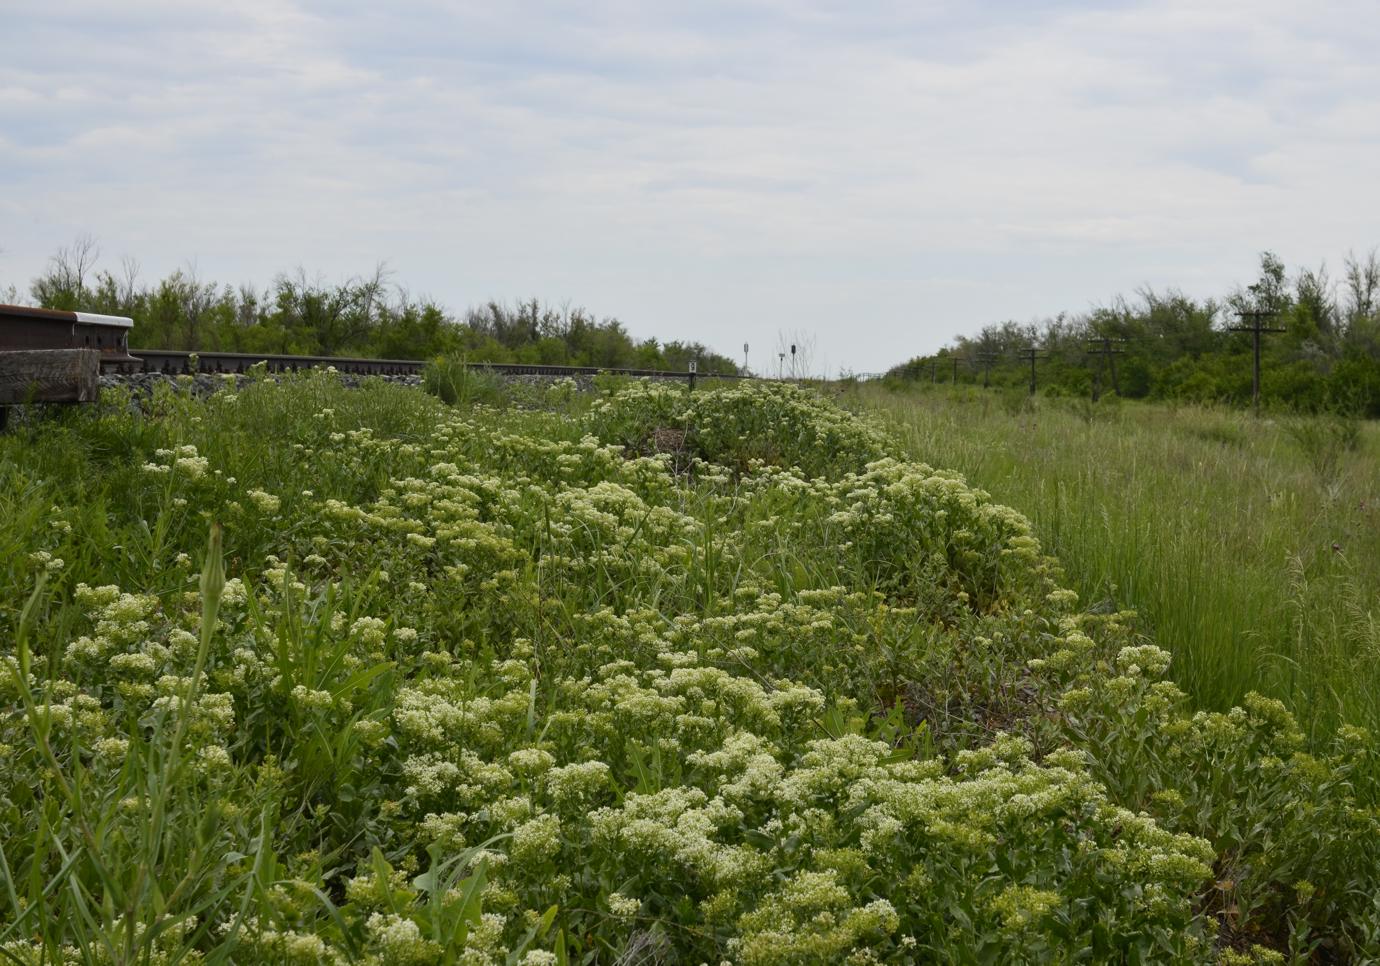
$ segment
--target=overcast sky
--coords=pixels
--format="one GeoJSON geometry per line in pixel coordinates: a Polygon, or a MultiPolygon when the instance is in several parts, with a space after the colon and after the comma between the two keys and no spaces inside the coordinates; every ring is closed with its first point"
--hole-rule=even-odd
{"type": "Polygon", "coordinates": [[[818,365],[876,371],[990,322],[1080,311],[1145,285],[1210,296],[1252,279],[1261,249],[1275,249],[1292,269],[1380,245],[1380,6],[1366,2],[853,2],[451,2],[310,0],[1,0],[5,56],[0,59],[0,284],[25,286],[53,251],[82,232],[96,236],[109,266],[135,255],[149,281],[193,260],[202,278],[260,284],[297,265],[337,282],[386,260],[399,283],[459,310],[489,299],[540,298],[618,317],[638,336],[696,339],[764,368],[783,330],[814,337],[818,365]]]}

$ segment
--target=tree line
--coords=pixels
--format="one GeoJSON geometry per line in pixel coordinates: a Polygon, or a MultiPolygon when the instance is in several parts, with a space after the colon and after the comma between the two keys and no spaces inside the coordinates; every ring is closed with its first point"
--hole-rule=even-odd
{"type": "MultiPolygon", "coordinates": [[[[138,263],[124,258],[118,270],[99,267],[99,251],[93,239],[82,238],[58,251],[29,286],[30,302],[41,307],[125,316],[133,319],[131,347],[187,350],[411,359],[461,355],[471,361],[683,370],[694,360],[701,372],[738,373],[737,363],[697,342],[634,338],[618,318],[599,318],[582,308],[549,306],[533,299],[510,304],[490,300],[457,316],[431,298],[413,296],[393,281],[385,266],[334,285],[300,270],[278,274],[264,290],[251,285],[230,286],[201,278],[194,266],[179,270],[153,283],[141,282],[138,263]]],[[[13,286],[0,293],[0,301],[19,301],[19,293],[13,286]]]]}
{"type": "Polygon", "coordinates": [[[1112,393],[1134,398],[1246,404],[1252,399],[1252,335],[1234,331],[1245,312],[1265,312],[1268,325],[1285,331],[1263,337],[1261,397],[1264,406],[1311,411],[1339,409],[1380,418],[1380,258],[1374,250],[1366,257],[1347,256],[1339,279],[1334,279],[1325,265],[1290,273],[1274,252],[1261,253],[1259,279],[1218,298],[1194,299],[1178,291],[1143,290],[1082,314],[1063,313],[1030,325],[1009,321],[986,326],[973,336],[960,335],[937,353],[914,358],[889,370],[888,377],[903,379],[1012,387],[1028,385],[1030,373],[1027,351],[1035,348],[1039,390],[1058,395],[1112,393]]]}

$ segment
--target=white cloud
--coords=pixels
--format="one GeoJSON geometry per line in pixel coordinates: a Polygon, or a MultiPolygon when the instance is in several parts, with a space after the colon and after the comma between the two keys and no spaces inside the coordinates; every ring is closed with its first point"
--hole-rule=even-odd
{"type": "Polygon", "coordinates": [[[1365,3],[1185,2],[1095,5],[912,3],[491,4],[139,3],[26,3],[8,20],[18,53],[0,67],[0,282],[21,281],[78,230],[98,234],[108,254],[135,253],[155,273],[196,257],[205,276],[259,280],[296,263],[340,277],[389,258],[401,280],[458,308],[487,297],[572,299],[625,319],[638,334],[698,338],[725,349],[774,342],[777,328],[817,330],[821,354],[860,369],[879,368],[987,321],[1079,308],[1146,283],[1214,294],[1249,276],[1259,248],[1274,247],[1295,265],[1373,245],[1380,154],[1378,16],[1365,3]]]}

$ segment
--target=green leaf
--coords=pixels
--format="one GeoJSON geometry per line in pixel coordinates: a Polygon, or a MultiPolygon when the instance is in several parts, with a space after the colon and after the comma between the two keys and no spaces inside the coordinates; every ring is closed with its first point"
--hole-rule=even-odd
{"type": "Polygon", "coordinates": [[[363,687],[381,675],[392,669],[392,662],[382,662],[371,667],[357,672],[347,679],[331,692],[334,698],[339,699],[363,687]]]}

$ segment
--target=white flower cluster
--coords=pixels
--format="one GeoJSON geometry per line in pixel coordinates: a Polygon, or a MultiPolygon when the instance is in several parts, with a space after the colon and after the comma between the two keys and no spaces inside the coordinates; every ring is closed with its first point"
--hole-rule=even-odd
{"type": "MultiPolygon", "coordinates": [[[[578,415],[443,409],[411,395],[392,412],[393,429],[356,425],[367,411],[313,375],[297,395],[276,396],[296,414],[291,460],[311,472],[235,492],[188,443],[159,449],[148,490],[182,494],[177,520],[236,496],[246,501],[216,624],[203,639],[192,543],[171,546],[142,593],[77,583],[69,637],[35,650],[27,711],[16,657],[0,685],[12,711],[0,725],[0,775],[26,805],[5,813],[7,844],[50,835],[43,803],[67,800],[33,747],[33,723],[110,798],[111,841],[134,840],[152,807],[141,769],[164,753],[159,736],[185,735],[180,794],[198,803],[197,832],[215,838],[216,876],[247,885],[211,911],[212,935],[240,945],[226,961],[502,964],[614,959],[739,963],[1000,961],[1014,949],[1055,960],[1205,961],[1214,947],[1210,918],[1199,903],[1219,858],[1207,841],[1259,787],[1252,828],[1286,827],[1291,890],[1324,881],[1309,856],[1352,862],[1337,848],[1304,849],[1306,825],[1348,828],[1358,869],[1371,854],[1377,818],[1351,791],[1376,755],[1372,737],[1348,730],[1334,757],[1309,758],[1283,706],[1255,697],[1233,712],[1192,714],[1165,675],[1169,653],[1132,637],[1121,615],[1081,615],[1025,519],[950,473],[898,459],[877,427],[794,387],[746,385],[709,391],[642,383],[619,389],[578,415]],[[1305,808],[1303,789],[1328,789],[1327,807],[1305,808]]],[[[79,559],[49,534],[24,547],[32,566],[65,581],[79,559]]],[[[294,391],[268,383],[244,387],[228,421],[262,404],[253,394],[294,391]]],[[[559,406],[581,406],[563,386],[547,395],[559,406]]]]}

